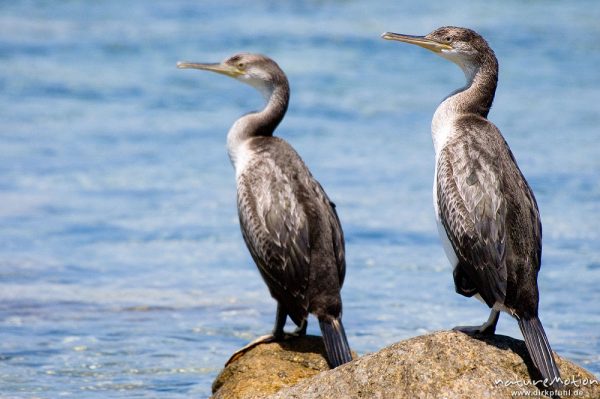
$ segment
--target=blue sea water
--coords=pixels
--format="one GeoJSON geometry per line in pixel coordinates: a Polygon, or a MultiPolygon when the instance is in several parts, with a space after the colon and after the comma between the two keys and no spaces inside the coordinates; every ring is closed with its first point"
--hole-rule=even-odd
{"type": "MultiPolygon", "coordinates": [[[[236,216],[234,175],[225,151],[225,134],[237,116],[262,106],[262,98],[251,89],[223,76],[174,68],[177,60],[216,62],[238,51],[262,52],[274,58],[287,73],[293,90],[288,113],[277,133],[296,148],[337,205],[346,236],[348,272],[343,292],[345,325],[352,348],[362,354],[419,334],[485,320],[489,311],[479,303],[455,294],[450,269],[437,237],[431,197],[433,154],[430,133],[430,118],[440,100],[465,82],[459,68],[419,48],[378,39],[383,30],[422,35],[443,24],[473,27],[487,38],[501,62],[500,82],[490,119],[500,127],[537,196],[544,228],[544,254],[540,278],[540,315],[554,350],[600,375],[600,62],[600,4],[595,1],[511,1],[422,3],[406,1],[128,1],[37,1],[0,2],[0,398],[207,397],[213,380],[230,354],[252,339],[271,330],[276,307],[244,247],[236,216]]],[[[521,338],[515,322],[503,315],[497,332],[521,338]]],[[[308,333],[319,333],[312,318],[308,333]]]]}

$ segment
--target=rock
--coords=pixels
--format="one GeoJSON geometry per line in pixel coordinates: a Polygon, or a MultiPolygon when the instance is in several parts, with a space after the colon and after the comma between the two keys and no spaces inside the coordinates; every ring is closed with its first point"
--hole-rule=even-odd
{"type": "MultiPolygon", "coordinates": [[[[284,388],[268,399],[297,398],[307,399],[322,398],[505,398],[515,397],[521,392],[525,396],[540,397],[530,393],[539,391],[536,387],[524,383],[540,377],[534,373],[534,369],[523,341],[504,336],[495,336],[484,338],[475,338],[459,332],[443,331],[402,341],[373,354],[369,354],[333,370],[323,372],[292,387],[284,388]]],[[[600,385],[593,375],[580,367],[564,359],[557,357],[563,380],[569,379],[561,397],[587,398],[600,399],[600,385]]]]}
{"type": "Polygon", "coordinates": [[[290,339],[283,342],[262,344],[251,349],[235,361],[226,366],[213,383],[213,399],[240,399],[263,398],[280,390],[281,388],[291,386],[303,380],[329,369],[326,359],[324,344],[321,337],[311,336],[290,339]]]}

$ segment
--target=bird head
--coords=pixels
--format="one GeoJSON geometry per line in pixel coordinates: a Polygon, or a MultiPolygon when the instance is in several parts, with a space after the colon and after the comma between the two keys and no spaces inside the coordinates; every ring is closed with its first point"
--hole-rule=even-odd
{"type": "Polygon", "coordinates": [[[493,56],[493,52],[483,37],[476,32],[470,29],[457,27],[441,27],[424,36],[414,36],[388,32],[382,33],[382,39],[399,41],[420,46],[429,50],[440,56],[457,64],[464,71],[467,76],[471,75],[476,69],[484,63],[486,57],[493,56]]]}
{"type": "Polygon", "coordinates": [[[287,80],[284,73],[277,64],[271,59],[263,55],[247,53],[241,53],[233,55],[220,63],[210,63],[178,62],[177,67],[181,69],[197,69],[210,71],[229,76],[254,87],[262,93],[267,98],[270,96],[276,86],[283,83],[287,84],[287,80]]]}

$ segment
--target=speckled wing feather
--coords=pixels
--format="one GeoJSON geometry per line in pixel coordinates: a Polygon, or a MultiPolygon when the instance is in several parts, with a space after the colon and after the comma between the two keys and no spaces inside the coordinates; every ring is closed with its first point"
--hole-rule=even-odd
{"type": "Polygon", "coordinates": [[[253,163],[252,167],[238,178],[238,208],[242,234],[249,250],[272,294],[286,309],[294,321],[298,323],[308,311],[308,301],[305,294],[308,283],[310,262],[309,228],[306,211],[298,199],[294,189],[294,183],[274,160],[265,156],[253,163]]]}
{"type": "MultiPolygon", "coordinates": [[[[440,153],[437,172],[437,190],[438,206],[446,232],[459,261],[458,268],[462,268],[461,272],[466,274],[479,293],[490,307],[496,302],[503,303],[506,296],[507,282],[506,251],[506,226],[507,206],[502,190],[502,169],[498,166],[497,141],[491,142],[487,139],[495,135],[487,135],[479,131],[463,131],[460,137],[448,143],[440,153]]],[[[496,129],[492,124],[474,124],[481,129],[496,129]]],[[[474,126],[471,122],[465,126],[474,126]]]]}
{"type": "Polygon", "coordinates": [[[334,252],[336,260],[336,265],[337,265],[340,284],[342,286],[345,276],[345,270],[346,266],[345,261],[345,242],[341,225],[334,203],[330,201],[330,208],[331,210],[329,220],[331,224],[332,228],[332,233],[333,237],[332,241],[334,246],[334,252]]]}
{"type": "Polygon", "coordinates": [[[320,184],[311,177],[313,184],[316,196],[323,203],[329,224],[330,224],[332,237],[331,241],[333,245],[333,250],[339,278],[340,286],[341,287],[344,281],[346,268],[345,259],[345,241],[340,221],[336,209],[335,203],[331,201],[320,184]]]}

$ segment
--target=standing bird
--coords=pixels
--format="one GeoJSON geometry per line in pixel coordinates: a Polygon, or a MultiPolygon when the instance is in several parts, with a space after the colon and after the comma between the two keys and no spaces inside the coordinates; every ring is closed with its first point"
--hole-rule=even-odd
{"type": "Polygon", "coordinates": [[[233,124],[227,135],[227,149],[236,174],[238,214],[243,238],[272,296],[278,303],[275,324],[272,335],[260,338],[239,351],[232,357],[262,342],[282,340],[288,335],[302,336],[306,334],[308,312],[318,317],[330,366],[336,367],[353,359],[342,322],[342,303],[340,293],[345,274],[345,254],[343,233],[335,206],[294,149],[285,140],[273,136],[274,131],[285,115],[289,100],[289,85],[285,74],[274,61],[264,55],[241,53],[232,56],[221,63],[207,64],[179,62],[177,68],[190,68],[211,71],[226,75],[253,86],[263,94],[267,104],[263,110],[244,115],[233,124]],[[299,328],[292,334],[283,333],[288,315],[299,328]]]}
{"type": "Polygon", "coordinates": [[[477,327],[455,327],[460,331],[494,335],[500,311],[504,311],[517,319],[533,362],[549,386],[560,387],[560,374],[538,314],[539,295],[537,281],[542,249],[542,228],[537,204],[533,193],[521,172],[509,147],[497,127],[486,119],[494,98],[498,76],[498,63],[493,51],[479,34],[469,29],[453,27],[442,27],[425,36],[412,36],[387,32],[382,35],[384,39],[400,41],[421,46],[457,64],[465,73],[467,84],[444,99],[435,112],[432,122],[432,135],[436,159],[433,194],[438,229],[447,256],[454,267],[453,274],[457,293],[468,297],[475,296],[492,308],[488,321],[477,327]]]}

